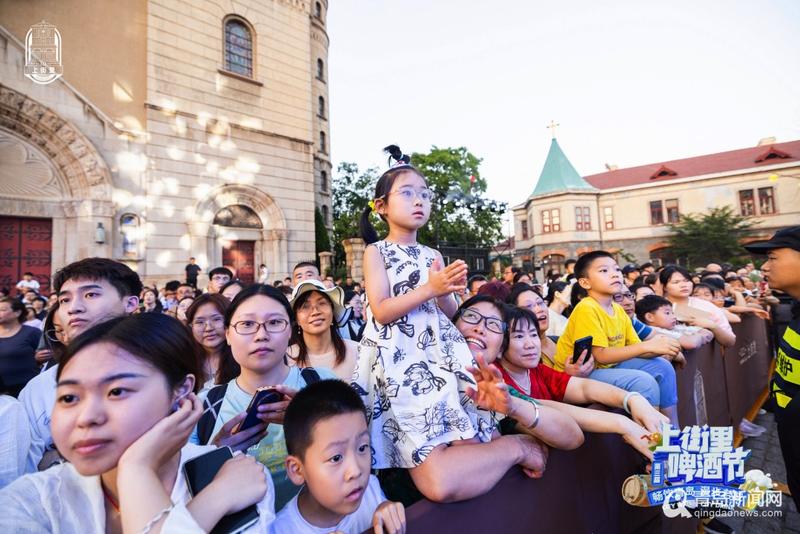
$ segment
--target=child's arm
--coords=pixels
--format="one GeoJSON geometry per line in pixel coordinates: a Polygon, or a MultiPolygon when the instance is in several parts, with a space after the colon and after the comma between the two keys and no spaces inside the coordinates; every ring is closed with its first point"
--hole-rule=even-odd
{"type": "MultiPolygon", "coordinates": [[[[458,308],[458,302],[452,293],[437,297],[437,305],[448,318],[452,318],[455,314],[458,308]]],[[[452,274],[459,289],[462,293],[466,288],[468,267],[463,260],[457,260],[450,265],[458,264],[460,267],[452,274]]],[[[437,271],[442,267],[439,266],[444,265],[444,261],[439,251],[435,251],[439,262],[437,271]]],[[[435,267],[432,265],[431,270],[435,267]]]]}
{"type": "Polygon", "coordinates": [[[592,352],[593,356],[598,363],[605,364],[610,364],[622,362],[637,357],[651,357],[661,355],[674,357],[681,349],[680,343],[676,340],[663,335],[658,335],[643,342],[623,347],[607,347],[593,346],[592,352]]]}
{"type": "Polygon", "coordinates": [[[659,432],[664,422],[668,422],[668,418],[656,410],[644,397],[639,394],[634,395],[616,386],[595,380],[576,377],[572,377],[567,384],[563,401],[570,404],[582,404],[599,403],[609,407],[618,408],[625,408],[624,401],[627,395],[628,401],[628,408],[634,420],[640,425],[651,432],[659,432]]]}
{"type": "Polygon", "coordinates": [[[388,500],[381,503],[376,509],[373,515],[373,532],[376,534],[404,534],[406,531],[406,523],[405,512],[403,504],[399,502],[393,502],[388,500]]]}
{"type": "Polygon", "coordinates": [[[432,298],[447,295],[464,287],[457,285],[463,275],[462,270],[466,268],[464,262],[459,260],[443,269],[437,261],[431,266],[427,283],[405,294],[392,297],[390,284],[386,274],[386,270],[380,253],[377,247],[371,246],[366,248],[364,256],[364,263],[367,297],[374,319],[381,324],[388,324],[399,319],[432,298]]]}

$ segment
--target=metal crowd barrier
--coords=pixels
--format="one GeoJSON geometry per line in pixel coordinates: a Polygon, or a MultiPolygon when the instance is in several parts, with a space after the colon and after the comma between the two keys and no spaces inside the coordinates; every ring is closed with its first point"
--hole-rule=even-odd
{"type": "MultiPolygon", "coordinates": [[[[646,460],[616,435],[586,433],[584,445],[574,451],[551,450],[546,471],[541,479],[527,479],[518,468],[511,469],[487,495],[459,503],[437,504],[423,499],[406,510],[409,533],[450,532],[493,534],[507,533],[554,532],[613,534],[640,533],[676,534],[696,532],[699,525],[696,519],[666,518],[659,507],[645,508],[628,505],[621,497],[621,484],[630,474],[645,473],[646,460]]],[[[737,427],[743,417],[753,417],[765,398],[773,357],[766,321],[754,316],[744,316],[742,322],[733,326],[737,339],[735,346],[724,349],[713,343],[686,354],[687,366],[678,372],[679,418],[682,426],[701,424],[737,427]]]]}

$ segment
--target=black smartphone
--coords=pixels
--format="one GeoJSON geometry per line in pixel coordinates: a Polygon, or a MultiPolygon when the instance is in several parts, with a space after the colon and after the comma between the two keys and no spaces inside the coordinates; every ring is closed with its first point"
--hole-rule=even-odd
{"type": "Polygon", "coordinates": [[[591,336],[586,336],[575,341],[574,346],[572,359],[572,363],[575,364],[577,363],[583,351],[586,350],[587,352],[584,362],[591,356],[591,353],[593,337],[591,336]]]}
{"type": "MultiPolygon", "coordinates": [[[[230,447],[221,447],[187,461],[183,466],[183,471],[190,493],[194,497],[211,482],[226,461],[233,457],[230,447]]],[[[256,505],[251,505],[243,510],[224,516],[211,531],[212,534],[229,534],[241,532],[258,521],[259,515],[256,505]]]]}
{"type": "Polygon", "coordinates": [[[275,389],[270,387],[265,387],[257,389],[246,410],[247,414],[245,418],[238,427],[237,433],[257,425],[262,421],[257,416],[257,407],[263,404],[269,404],[281,401],[283,399],[283,395],[275,389]]]}

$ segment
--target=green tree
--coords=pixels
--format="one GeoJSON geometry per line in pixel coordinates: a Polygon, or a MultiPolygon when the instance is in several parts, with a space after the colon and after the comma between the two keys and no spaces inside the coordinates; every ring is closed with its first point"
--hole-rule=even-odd
{"type": "MultiPolygon", "coordinates": [[[[334,255],[334,265],[339,266],[345,262],[345,256],[342,241],[349,238],[360,237],[359,224],[362,213],[373,196],[375,185],[379,176],[379,171],[375,168],[370,168],[362,173],[356,163],[343,162],[339,166],[335,175],[332,180],[332,200],[334,255]]],[[[379,218],[375,216],[371,220],[380,233],[386,231],[379,218]]]]}
{"type": "Polygon", "coordinates": [[[670,244],[676,257],[685,258],[690,266],[700,266],[712,262],[723,262],[738,263],[746,257],[741,245],[741,240],[750,234],[757,221],[750,218],[735,214],[730,206],[726,206],[711,209],[707,214],[696,214],[682,215],[678,223],[669,225],[673,234],[670,238],[670,244]]]}
{"type": "Polygon", "coordinates": [[[491,246],[502,238],[502,210],[485,196],[487,181],[481,177],[479,167],[482,160],[469,152],[465,147],[453,148],[439,148],[435,146],[427,153],[414,153],[411,157],[412,164],[425,176],[429,187],[434,193],[430,221],[418,232],[418,240],[435,247],[444,242],[459,244],[468,243],[480,246],[491,246]],[[470,198],[465,202],[453,202],[453,195],[470,198]],[[493,204],[496,209],[488,209],[493,204]]]}
{"type": "Polygon", "coordinates": [[[322,215],[319,208],[315,208],[315,248],[317,256],[321,252],[331,252],[331,245],[329,235],[322,215]]]}

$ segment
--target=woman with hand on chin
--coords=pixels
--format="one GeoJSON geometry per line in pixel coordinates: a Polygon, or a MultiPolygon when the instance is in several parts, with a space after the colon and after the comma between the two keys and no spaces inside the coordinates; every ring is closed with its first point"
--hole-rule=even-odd
{"type": "Polygon", "coordinates": [[[221,471],[209,486],[192,499],[181,470],[182,463],[212,449],[185,443],[202,409],[196,397],[196,376],[202,375],[201,358],[187,329],[176,320],[161,314],[141,314],[100,323],[72,340],[59,364],[56,400],[51,422],[54,442],[68,463],[22,477],[0,491],[0,532],[112,533],[127,532],[206,532],[225,515],[257,503],[260,519],[249,531],[264,531],[275,516],[272,504],[274,493],[262,465],[240,459],[221,471]],[[241,494],[240,482],[247,479],[253,487],[241,494]]]}

